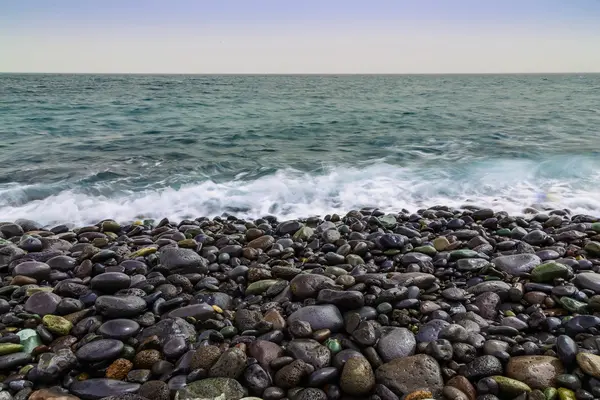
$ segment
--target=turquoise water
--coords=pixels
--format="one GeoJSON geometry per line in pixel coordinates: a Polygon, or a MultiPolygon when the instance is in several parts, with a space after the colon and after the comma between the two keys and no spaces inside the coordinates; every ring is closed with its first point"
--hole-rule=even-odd
{"type": "Polygon", "coordinates": [[[341,212],[369,205],[392,211],[441,204],[458,206],[469,203],[517,212],[535,203],[600,215],[600,75],[362,76],[162,76],[98,75],[22,75],[0,74],[0,221],[26,217],[48,224],[62,222],[87,223],[110,217],[125,221],[141,216],[181,218],[228,213],[251,217],[272,214],[285,218],[341,212]]]}

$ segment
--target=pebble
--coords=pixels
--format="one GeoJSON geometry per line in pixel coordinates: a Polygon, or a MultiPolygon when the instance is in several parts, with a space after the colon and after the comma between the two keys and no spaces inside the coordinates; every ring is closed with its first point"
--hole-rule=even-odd
{"type": "Polygon", "coordinates": [[[378,400],[445,398],[474,400],[575,398],[579,400],[600,397],[599,333],[600,319],[599,223],[595,218],[556,211],[515,217],[490,209],[459,210],[443,207],[410,213],[384,214],[376,210],[357,210],[341,215],[280,222],[271,216],[246,222],[231,216],[192,219],[176,223],[168,220],[119,223],[108,219],[79,229],[61,226],[47,230],[32,221],[3,225],[0,262],[0,354],[0,370],[10,378],[0,392],[18,400],[62,397],[66,400],[107,397],[112,400],[227,399],[299,400],[368,398],[378,400]]]}

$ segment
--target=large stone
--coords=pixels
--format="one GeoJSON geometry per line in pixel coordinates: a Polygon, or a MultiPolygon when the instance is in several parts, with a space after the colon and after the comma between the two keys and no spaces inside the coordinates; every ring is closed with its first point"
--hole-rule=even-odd
{"type": "Polygon", "coordinates": [[[433,357],[423,354],[419,354],[403,358],[398,358],[384,364],[378,368],[375,374],[377,382],[383,384],[397,393],[409,393],[418,390],[426,389],[432,392],[434,396],[440,396],[444,383],[439,364],[433,357]]]}
{"type": "Polygon", "coordinates": [[[382,331],[382,335],[377,344],[377,351],[384,362],[392,361],[393,359],[406,357],[415,354],[416,342],[415,336],[412,332],[405,328],[384,328],[382,331]]]}
{"type": "Polygon", "coordinates": [[[290,281],[290,288],[293,295],[299,299],[315,298],[321,289],[335,286],[335,282],[330,278],[323,275],[311,274],[299,274],[290,281]]]}
{"type": "Polygon", "coordinates": [[[197,273],[204,274],[208,272],[208,261],[194,251],[190,249],[170,247],[165,247],[160,252],[160,256],[159,256],[161,265],[169,270],[173,273],[185,274],[186,273],[197,273]]]}
{"type": "Polygon", "coordinates": [[[205,303],[200,303],[177,308],[171,311],[167,314],[167,318],[185,318],[192,317],[198,321],[204,321],[213,317],[214,317],[215,313],[214,309],[209,305],[205,303]]]}
{"type": "Polygon", "coordinates": [[[241,349],[234,347],[227,350],[222,354],[214,365],[209,369],[209,376],[214,377],[223,377],[236,379],[240,377],[246,367],[247,358],[245,353],[241,349]]]}
{"type": "Polygon", "coordinates": [[[33,278],[40,282],[48,279],[51,273],[51,269],[49,265],[45,263],[36,261],[25,261],[16,266],[13,270],[12,273],[13,276],[21,275],[33,278]]]}
{"type": "Polygon", "coordinates": [[[588,289],[593,291],[597,294],[600,294],[600,274],[592,272],[585,272],[576,275],[573,281],[576,286],[582,289],[588,289]]]}
{"type": "Polygon", "coordinates": [[[528,385],[533,389],[538,389],[542,390],[548,387],[555,387],[556,383],[556,376],[563,374],[565,370],[561,361],[557,358],[549,356],[518,356],[510,358],[506,368],[506,376],[517,380],[523,382],[528,385]]]}
{"type": "Polygon", "coordinates": [[[110,296],[101,296],[97,298],[95,304],[97,312],[109,318],[124,318],[137,316],[143,312],[146,308],[146,302],[141,297],[135,296],[110,296]]]}
{"type": "Polygon", "coordinates": [[[297,321],[304,321],[309,323],[314,331],[322,329],[328,329],[335,333],[343,329],[344,323],[342,315],[337,307],[331,304],[324,305],[317,305],[302,307],[290,315],[288,319],[288,325],[297,321]]]}
{"type": "Polygon", "coordinates": [[[536,266],[531,272],[531,277],[533,281],[538,282],[551,282],[555,279],[560,278],[566,279],[572,276],[573,272],[571,268],[563,264],[555,262],[549,262],[536,266]]]}
{"type": "Polygon", "coordinates": [[[600,356],[594,354],[579,352],[576,357],[577,363],[583,372],[595,378],[600,379],[600,356]]]}
{"type": "Polygon", "coordinates": [[[196,338],[196,332],[194,326],[181,318],[170,318],[168,319],[164,319],[153,325],[144,329],[138,336],[137,338],[140,342],[151,336],[156,335],[163,344],[173,337],[182,337],[189,343],[195,342],[196,338]]]}
{"type": "Polygon", "coordinates": [[[541,263],[541,259],[537,255],[531,254],[514,254],[512,255],[501,256],[492,260],[492,262],[497,268],[514,276],[522,276],[532,271],[535,267],[541,263]]]}
{"type": "Polygon", "coordinates": [[[178,390],[175,395],[175,400],[216,400],[239,400],[247,394],[243,386],[236,379],[218,377],[220,378],[209,378],[189,383],[186,387],[178,390]]]}
{"type": "Polygon", "coordinates": [[[363,357],[354,357],[349,359],[348,359],[344,365],[340,379],[340,386],[342,390],[348,394],[355,396],[360,396],[367,395],[375,385],[375,376],[372,368],[368,360],[363,357]]]}
{"type": "Polygon", "coordinates": [[[288,343],[286,350],[296,359],[298,359],[310,364],[317,369],[329,366],[331,358],[330,350],[315,340],[309,339],[294,339],[288,343]]]}
{"type": "Polygon", "coordinates": [[[30,296],[25,303],[24,307],[26,311],[31,313],[40,315],[42,316],[55,313],[58,305],[61,300],[61,297],[53,293],[49,292],[37,292],[30,296]]]}
{"type": "Polygon", "coordinates": [[[95,378],[81,381],[76,380],[69,388],[70,392],[84,400],[98,400],[110,396],[121,395],[131,393],[135,393],[140,389],[140,384],[101,378],[95,378]]]}

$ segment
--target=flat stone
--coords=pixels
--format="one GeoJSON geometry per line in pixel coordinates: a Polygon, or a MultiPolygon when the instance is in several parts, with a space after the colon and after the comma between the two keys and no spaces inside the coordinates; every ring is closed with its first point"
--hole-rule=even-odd
{"type": "Polygon", "coordinates": [[[418,390],[426,389],[432,392],[434,396],[439,396],[443,388],[444,384],[439,364],[434,358],[424,354],[420,354],[402,358],[398,358],[382,365],[376,371],[376,381],[384,385],[398,393],[409,393],[418,390]]]}
{"type": "Polygon", "coordinates": [[[576,359],[577,363],[583,372],[595,378],[600,379],[600,356],[593,354],[581,352],[577,354],[576,359]]]}
{"type": "Polygon", "coordinates": [[[331,287],[335,286],[335,282],[326,276],[314,274],[301,274],[294,277],[290,282],[290,288],[293,295],[299,299],[315,298],[320,290],[327,287],[331,287]]]}
{"type": "Polygon", "coordinates": [[[115,359],[119,356],[124,347],[123,342],[113,339],[99,339],[101,340],[96,340],[84,345],[77,350],[76,355],[79,360],[88,362],[92,362],[115,359]]]}
{"type": "Polygon", "coordinates": [[[126,274],[119,272],[105,272],[100,274],[93,277],[90,283],[90,287],[95,290],[98,290],[105,293],[112,294],[117,292],[122,289],[126,289],[129,288],[131,282],[131,278],[126,274]]]}
{"type": "Polygon", "coordinates": [[[194,400],[207,399],[230,400],[239,400],[247,394],[245,389],[236,379],[222,378],[209,378],[189,383],[186,387],[178,390],[175,395],[175,400],[194,400]]]}
{"type": "Polygon", "coordinates": [[[97,312],[109,318],[124,318],[137,316],[143,312],[146,308],[146,302],[141,297],[135,296],[115,296],[108,295],[104,296],[99,296],[96,300],[95,304],[97,312]]]}
{"type": "Polygon", "coordinates": [[[106,397],[131,393],[135,393],[140,389],[140,384],[136,383],[132,383],[110,379],[98,378],[89,379],[81,381],[75,380],[69,389],[73,394],[84,400],[98,400],[106,397]]]}
{"type": "Polygon", "coordinates": [[[412,332],[405,328],[384,328],[382,331],[382,335],[377,344],[377,351],[384,362],[388,362],[398,358],[402,358],[413,355],[415,353],[416,345],[416,341],[415,336],[412,332]]]}
{"type": "Polygon", "coordinates": [[[499,269],[513,276],[522,276],[531,272],[535,267],[541,263],[541,259],[534,254],[515,254],[511,255],[501,256],[492,260],[492,263],[499,269]]]}
{"type": "Polygon", "coordinates": [[[13,353],[1,356],[0,357],[0,371],[9,371],[14,368],[20,366],[24,365],[32,361],[32,358],[30,354],[23,352],[16,352],[18,353],[13,353]]]}
{"type": "Polygon", "coordinates": [[[297,321],[304,321],[309,323],[313,331],[324,329],[328,329],[332,332],[338,332],[342,330],[344,326],[344,321],[341,313],[335,305],[327,304],[323,305],[306,306],[299,309],[290,315],[287,321],[288,325],[297,321]]]}
{"type": "Polygon", "coordinates": [[[506,376],[522,382],[528,385],[533,389],[538,389],[542,390],[548,387],[555,387],[556,381],[556,376],[563,374],[565,370],[561,361],[557,358],[549,356],[518,356],[510,358],[506,368],[506,376]]]}
{"type": "Polygon", "coordinates": [[[140,330],[140,325],[135,321],[128,319],[115,319],[104,322],[98,329],[96,333],[101,335],[105,337],[105,338],[122,340],[127,339],[136,335],[140,330]]]}
{"type": "Polygon", "coordinates": [[[190,324],[181,318],[168,318],[160,321],[155,324],[144,329],[142,331],[136,338],[141,341],[155,335],[158,337],[161,343],[165,343],[174,336],[182,337],[189,343],[195,342],[196,338],[196,332],[194,326],[190,324]]]}
{"type": "Polygon", "coordinates": [[[30,277],[35,279],[39,282],[45,281],[50,277],[51,269],[49,265],[43,262],[33,261],[26,261],[19,264],[13,269],[12,274],[14,276],[20,275],[30,277]]]}
{"type": "Polygon", "coordinates": [[[205,303],[200,303],[181,307],[171,311],[167,314],[167,318],[177,318],[175,317],[184,318],[192,317],[199,321],[204,321],[213,317],[214,317],[215,313],[214,309],[209,305],[205,303]]]}
{"type": "Polygon", "coordinates": [[[575,275],[573,282],[578,288],[585,289],[593,290],[596,294],[600,294],[600,274],[592,272],[586,272],[575,275]]]}
{"type": "Polygon", "coordinates": [[[42,316],[49,314],[54,314],[58,305],[61,300],[61,297],[53,293],[49,292],[38,292],[33,294],[29,297],[25,303],[24,307],[26,311],[35,314],[42,316]]]}
{"type": "Polygon", "coordinates": [[[189,273],[195,273],[204,274],[208,272],[208,261],[193,250],[184,248],[166,247],[161,250],[159,258],[162,266],[174,273],[178,273],[182,274],[189,273]]]}

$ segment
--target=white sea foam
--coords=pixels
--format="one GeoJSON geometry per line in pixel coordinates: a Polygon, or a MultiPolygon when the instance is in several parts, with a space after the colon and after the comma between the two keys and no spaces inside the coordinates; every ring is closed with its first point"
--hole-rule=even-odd
{"type": "Polygon", "coordinates": [[[292,170],[281,170],[274,174],[253,180],[236,180],[218,184],[209,180],[175,189],[169,188],[140,192],[119,193],[112,196],[93,196],[78,189],[65,190],[54,195],[16,205],[13,200],[22,196],[23,187],[9,186],[0,192],[0,220],[9,221],[28,217],[46,225],[61,223],[86,224],[109,218],[124,222],[140,218],[158,218],[167,217],[174,220],[219,215],[225,212],[243,217],[256,217],[274,215],[282,219],[339,213],[364,207],[376,207],[386,211],[398,211],[404,208],[412,212],[422,207],[437,205],[460,207],[466,204],[483,206],[518,214],[526,207],[540,202],[551,208],[569,208],[572,212],[600,215],[600,180],[595,168],[573,170],[564,165],[560,167],[560,174],[549,165],[527,161],[510,160],[502,161],[497,160],[443,170],[434,168],[417,170],[384,164],[369,165],[362,168],[332,168],[318,175],[311,175],[292,170]]]}

